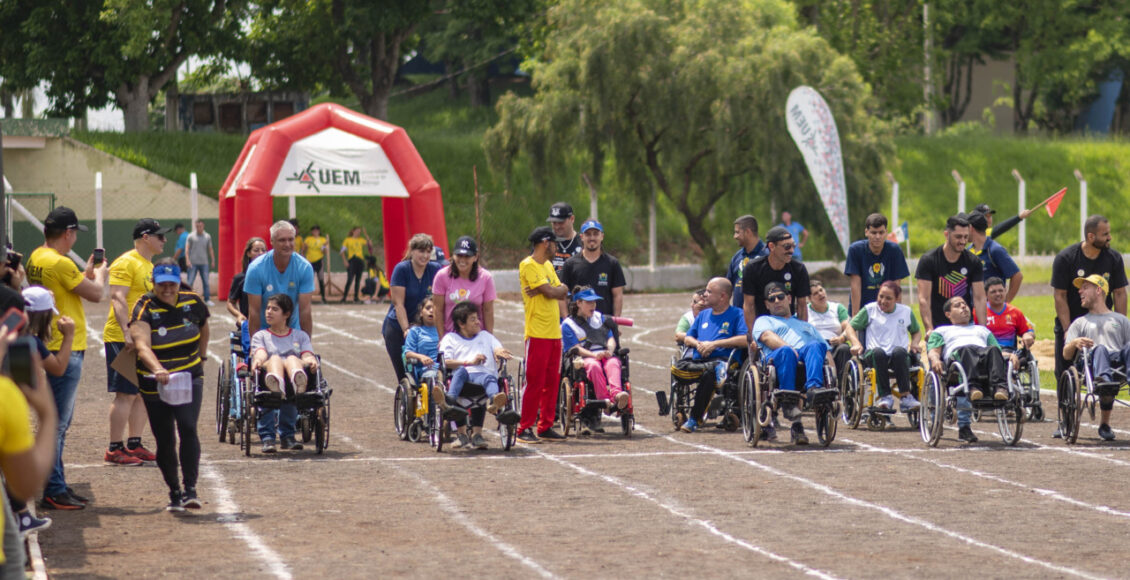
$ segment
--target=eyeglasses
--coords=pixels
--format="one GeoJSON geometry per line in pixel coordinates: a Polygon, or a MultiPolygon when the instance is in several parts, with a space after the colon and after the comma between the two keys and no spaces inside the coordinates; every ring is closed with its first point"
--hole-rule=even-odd
{"type": "Polygon", "coordinates": [[[770,303],[774,303],[779,301],[783,301],[787,299],[787,296],[784,294],[774,294],[766,298],[766,301],[770,303]]]}
{"type": "Polygon", "coordinates": [[[781,248],[787,251],[791,251],[795,249],[796,246],[795,243],[790,243],[786,244],[780,244],[781,248]]]}

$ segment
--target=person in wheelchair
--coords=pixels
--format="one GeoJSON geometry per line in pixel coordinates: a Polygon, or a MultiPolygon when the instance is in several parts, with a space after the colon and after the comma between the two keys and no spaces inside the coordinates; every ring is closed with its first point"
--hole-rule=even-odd
{"type": "Polygon", "coordinates": [[[1073,361],[1081,349],[1091,348],[1091,368],[1096,384],[1100,389],[1100,425],[1098,431],[1101,438],[1108,441],[1116,439],[1109,423],[1115,396],[1120,385],[1126,382],[1127,366],[1130,362],[1130,320],[1125,316],[1109,309],[1106,304],[1106,295],[1109,290],[1109,283],[1097,273],[1083,278],[1076,278],[1073,284],[1078,288],[1081,304],[1088,312],[1072,322],[1064,338],[1063,356],[1066,360],[1073,361]]]}
{"type": "Polygon", "coordinates": [[[850,317],[847,308],[842,304],[828,300],[827,293],[821,281],[813,278],[810,282],[810,294],[808,306],[808,320],[820,333],[829,345],[837,374],[842,373],[843,368],[852,356],[852,346],[861,342],[849,322],[850,317]]]}
{"type": "MultiPolygon", "coordinates": [[[[825,390],[824,363],[828,350],[828,343],[815,327],[791,314],[791,295],[780,282],[772,282],[765,286],[764,296],[770,314],[757,317],[751,334],[762,352],[762,360],[775,366],[779,391],[798,393],[796,370],[799,361],[805,364],[804,390],[810,398],[825,390]]],[[[808,441],[801,422],[802,402],[798,397],[796,405],[788,404],[782,408],[782,413],[786,419],[791,421],[791,437],[793,444],[806,445],[808,441]]]]}
{"type": "Polygon", "coordinates": [[[695,319],[684,340],[685,347],[692,349],[691,359],[708,362],[713,368],[703,374],[698,385],[690,415],[680,429],[688,434],[696,431],[713,397],[716,387],[723,384],[728,373],[727,364],[733,349],[744,349],[748,347],[747,328],[742,309],[730,305],[733,285],[726,278],[716,277],[708,282],[702,298],[705,308],[695,319]]]}
{"type": "MultiPolygon", "coordinates": [[[[943,304],[943,313],[952,325],[936,327],[929,335],[927,340],[928,358],[933,371],[945,378],[947,369],[943,361],[959,361],[968,376],[968,401],[978,401],[984,397],[986,387],[991,388],[994,400],[1003,401],[1008,399],[1008,387],[1005,363],[1000,346],[992,332],[983,326],[973,324],[971,312],[963,297],[955,295],[943,304]]],[[[971,428],[972,413],[964,397],[958,397],[958,417],[959,439],[971,443],[978,441],[971,428]]],[[[1014,365],[1018,362],[1015,353],[1008,355],[1014,365]]]]}
{"type": "Polygon", "coordinates": [[[318,362],[312,350],[312,344],[309,336],[304,330],[288,327],[288,321],[294,309],[294,303],[287,294],[277,294],[268,298],[265,314],[268,327],[257,332],[251,337],[251,367],[254,372],[265,371],[264,384],[270,392],[282,394],[284,400],[292,399],[298,394],[306,393],[307,385],[306,368],[317,370],[318,362]],[[286,376],[290,379],[289,383],[285,380],[286,376]]]}
{"type": "Polygon", "coordinates": [[[438,331],[434,324],[435,316],[433,299],[429,297],[421,301],[414,318],[413,323],[406,336],[403,351],[404,357],[411,374],[417,385],[423,380],[431,380],[434,384],[440,370],[437,360],[439,353],[439,342],[438,331]]]}
{"type": "Polygon", "coordinates": [[[689,310],[683,314],[676,326],[675,335],[675,341],[681,348],[684,344],[684,340],[689,329],[700,312],[706,307],[702,299],[705,289],[698,289],[692,295],[692,302],[689,310]]]}
{"type": "MultiPolygon", "coordinates": [[[[446,392],[440,383],[433,387],[433,398],[443,411],[448,409],[448,398],[457,399],[468,382],[481,385],[490,401],[486,409],[487,413],[497,415],[507,404],[507,394],[499,390],[497,358],[510,360],[513,356],[492,334],[482,329],[477,305],[467,302],[461,302],[454,307],[451,314],[457,332],[446,333],[439,343],[439,350],[442,354],[445,368],[451,371],[451,380],[446,392]]],[[[471,418],[472,428],[469,438],[464,424],[459,425],[457,433],[461,447],[472,446],[478,449],[484,449],[488,446],[482,435],[483,417],[473,413],[471,418]]]]}
{"type": "Polygon", "coordinates": [[[985,282],[985,288],[988,302],[987,307],[987,322],[985,326],[994,334],[1003,351],[1008,352],[1013,350],[1030,349],[1035,340],[1035,330],[1022,311],[1012,305],[1005,302],[1006,290],[1004,281],[998,277],[990,277],[985,282]]]}
{"type": "Polygon", "coordinates": [[[886,281],[880,285],[876,302],[864,305],[851,321],[851,326],[858,331],[866,331],[866,351],[863,344],[854,344],[851,352],[875,370],[876,387],[880,398],[877,405],[881,410],[891,409],[895,403],[890,387],[889,373],[893,371],[898,390],[901,394],[900,409],[904,413],[918,408],[920,404],[914,396],[910,378],[910,356],[919,354],[922,334],[918,321],[910,307],[900,303],[901,287],[896,281],[886,281]]]}
{"type": "MultiPolygon", "coordinates": [[[[561,323],[562,337],[562,349],[565,357],[579,356],[582,360],[586,377],[592,383],[596,397],[614,404],[622,411],[629,405],[630,394],[622,389],[622,361],[616,354],[617,340],[610,321],[596,310],[596,301],[603,299],[588,285],[574,287],[572,294],[573,299],[568,306],[568,317],[561,323]]],[[[586,435],[599,428],[600,418],[599,412],[595,417],[584,417],[581,433],[586,435]]]]}

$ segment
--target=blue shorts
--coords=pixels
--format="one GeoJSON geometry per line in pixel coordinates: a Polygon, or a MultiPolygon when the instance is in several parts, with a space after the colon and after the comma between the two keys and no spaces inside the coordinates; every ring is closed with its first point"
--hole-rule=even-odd
{"type": "Polygon", "coordinates": [[[135,395],[139,394],[139,390],[137,386],[132,383],[112,368],[113,362],[125,347],[125,342],[104,342],[107,378],[107,392],[120,393],[130,395],[135,395]]]}

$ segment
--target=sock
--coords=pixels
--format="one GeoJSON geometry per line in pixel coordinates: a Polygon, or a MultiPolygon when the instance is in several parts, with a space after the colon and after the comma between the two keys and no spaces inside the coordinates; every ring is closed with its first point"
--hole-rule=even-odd
{"type": "Polygon", "coordinates": [[[112,451],[124,450],[124,445],[120,440],[115,442],[110,442],[109,447],[109,451],[114,452],[112,451]]]}
{"type": "Polygon", "coordinates": [[[127,447],[130,451],[136,449],[141,446],[141,437],[129,437],[127,440],[127,447]]]}

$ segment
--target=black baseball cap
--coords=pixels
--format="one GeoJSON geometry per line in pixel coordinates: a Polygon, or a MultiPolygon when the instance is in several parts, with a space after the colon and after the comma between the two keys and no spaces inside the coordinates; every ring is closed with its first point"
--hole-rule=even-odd
{"type": "Polygon", "coordinates": [[[477,255],[477,245],[474,239],[469,236],[462,236],[457,241],[453,254],[457,256],[473,256],[477,255]]]}
{"type": "Polygon", "coordinates": [[[792,234],[785,228],[781,226],[775,226],[766,233],[765,240],[768,243],[774,243],[791,238],[792,234]]]}
{"type": "Polygon", "coordinates": [[[160,224],[156,219],[148,218],[143,218],[138,220],[133,231],[133,239],[140,239],[146,234],[154,235],[157,234],[166,234],[171,230],[168,228],[162,228],[160,224]]]}
{"type": "Polygon", "coordinates": [[[985,232],[988,227],[988,221],[985,214],[977,211],[976,211],[967,215],[966,218],[972,228],[979,232],[985,232]]]}
{"type": "Polygon", "coordinates": [[[547,226],[539,226],[532,231],[528,238],[528,241],[533,244],[541,243],[547,241],[554,240],[556,237],[551,228],[547,226]]]}
{"type": "Polygon", "coordinates": [[[558,202],[551,206],[549,216],[546,221],[549,222],[561,222],[566,220],[574,215],[574,211],[570,204],[563,202],[558,202]]]}
{"type": "Polygon", "coordinates": [[[44,221],[44,226],[55,229],[75,229],[85,232],[90,230],[87,227],[79,223],[77,216],[73,210],[64,206],[58,206],[49,213],[44,221]]]}
{"type": "Polygon", "coordinates": [[[983,203],[978,205],[973,209],[973,213],[979,213],[985,215],[991,215],[997,213],[987,204],[983,203]]]}

